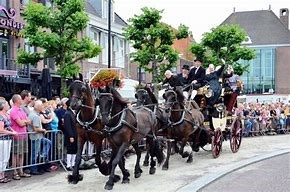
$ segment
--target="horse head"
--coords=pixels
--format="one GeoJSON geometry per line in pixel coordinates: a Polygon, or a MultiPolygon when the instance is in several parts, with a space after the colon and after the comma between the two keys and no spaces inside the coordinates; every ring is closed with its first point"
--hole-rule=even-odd
{"type": "Polygon", "coordinates": [[[111,116],[111,112],[113,107],[114,98],[110,87],[105,87],[107,88],[102,88],[104,89],[99,88],[99,103],[100,111],[102,119],[104,125],[107,125],[109,121],[111,116]]]}
{"type": "Polygon", "coordinates": [[[88,103],[90,100],[92,101],[91,91],[89,85],[79,80],[75,80],[74,82],[70,84],[69,89],[69,96],[71,101],[70,105],[72,109],[77,110],[81,110],[79,109],[83,106],[81,105],[88,105],[88,103]]]}
{"type": "Polygon", "coordinates": [[[173,90],[169,89],[168,91],[167,89],[163,95],[164,100],[165,98],[165,112],[168,113],[169,113],[173,105],[177,103],[178,101],[176,92],[173,90]]]}
{"type": "Polygon", "coordinates": [[[150,98],[147,91],[143,89],[138,89],[136,93],[135,92],[135,97],[137,100],[137,106],[139,106],[149,104],[150,100],[150,98]]]}

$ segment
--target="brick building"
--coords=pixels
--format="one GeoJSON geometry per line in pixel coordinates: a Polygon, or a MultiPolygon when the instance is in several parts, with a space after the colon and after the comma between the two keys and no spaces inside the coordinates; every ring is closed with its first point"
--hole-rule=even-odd
{"type": "MultiPolygon", "coordinates": [[[[20,47],[32,53],[39,50],[35,47],[31,47],[27,44],[27,40],[20,36],[19,31],[24,27],[25,23],[22,17],[22,13],[29,1],[30,0],[0,0],[0,89],[0,95],[10,97],[12,93],[17,93],[24,89],[30,89],[35,95],[39,95],[41,78],[41,72],[43,68],[49,68],[52,76],[52,91],[54,95],[60,95],[60,77],[56,73],[56,68],[52,59],[50,58],[46,58],[42,61],[38,63],[36,67],[27,64],[22,66],[16,65],[17,51],[20,47]]],[[[108,0],[85,0],[85,10],[89,17],[89,22],[87,28],[78,34],[81,36],[89,36],[94,42],[102,47],[102,52],[98,57],[80,61],[81,72],[87,80],[93,75],[98,68],[107,67],[108,63],[108,0]]],[[[127,24],[119,15],[114,12],[114,5],[112,2],[111,31],[111,51],[112,55],[111,62],[111,67],[122,68],[126,77],[130,73],[129,60],[128,61],[129,47],[123,35],[123,29],[127,24]]],[[[34,2],[39,2],[46,6],[50,7],[54,6],[51,0],[34,0],[34,2]]]]}

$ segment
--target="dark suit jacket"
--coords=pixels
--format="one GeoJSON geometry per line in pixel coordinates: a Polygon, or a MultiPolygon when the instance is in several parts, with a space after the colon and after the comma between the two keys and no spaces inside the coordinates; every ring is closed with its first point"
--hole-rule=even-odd
{"type": "Polygon", "coordinates": [[[183,82],[181,80],[178,75],[172,75],[168,80],[167,78],[163,81],[163,85],[167,83],[172,87],[181,86],[183,86],[183,82]]]}
{"type": "Polygon", "coordinates": [[[205,73],[205,69],[201,66],[200,66],[197,71],[196,73],[196,68],[192,68],[189,73],[190,82],[193,82],[191,81],[196,80],[198,84],[199,84],[203,85],[204,83],[205,73]]]}

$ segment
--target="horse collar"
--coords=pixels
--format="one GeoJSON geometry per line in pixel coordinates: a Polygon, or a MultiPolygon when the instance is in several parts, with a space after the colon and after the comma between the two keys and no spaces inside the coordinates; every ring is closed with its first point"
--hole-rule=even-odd
{"type": "Polygon", "coordinates": [[[179,121],[175,122],[171,122],[169,118],[169,122],[171,126],[171,127],[176,126],[182,123],[183,123],[185,115],[185,110],[184,112],[183,110],[182,115],[179,121]]]}
{"type": "Polygon", "coordinates": [[[80,111],[78,111],[76,119],[79,124],[86,129],[89,130],[91,129],[90,125],[91,125],[95,122],[98,117],[99,108],[97,105],[95,112],[94,111],[94,116],[92,120],[90,121],[82,121],[80,118],[80,111]]]}

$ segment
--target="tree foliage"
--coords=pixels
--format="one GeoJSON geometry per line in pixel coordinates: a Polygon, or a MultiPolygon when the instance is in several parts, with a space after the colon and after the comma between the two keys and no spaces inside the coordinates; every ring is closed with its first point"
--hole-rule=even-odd
{"type": "Polygon", "coordinates": [[[204,33],[200,44],[196,43],[191,45],[190,49],[193,54],[197,57],[202,57],[206,66],[210,63],[217,65],[221,64],[221,60],[224,60],[228,64],[233,65],[235,72],[240,75],[248,69],[248,65],[243,65],[239,62],[242,60],[252,60],[255,56],[254,50],[248,48],[242,45],[241,46],[242,42],[246,40],[246,32],[241,28],[237,25],[222,25],[212,29],[211,32],[204,33]]]}
{"type": "Polygon", "coordinates": [[[129,24],[125,31],[125,35],[127,39],[131,42],[133,47],[136,51],[131,54],[131,56],[138,64],[138,66],[153,74],[153,82],[161,82],[163,75],[158,74],[163,74],[166,70],[170,69],[175,66],[175,64],[178,59],[178,52],[173,49],[172,46],[174,39],[179,39],[188,37],[188,28],[184,25],[179,26],[178,30],[174,30],[171,26],[161,22],[161,15],[163,11],[158,10],[153,8],[144,7],[141,14],[129,19],[129,24]]]}
{"type": "Polygon", "coordinates": [[[79,71],[79,66],[77,62],[84,59],[95,57],[101,52],[101,48],[93,43],[88,37],[80,37],[80,32],[87,27],[88,17],[84,10],[84,0],[53,0],[53,8],[46,7],[43,4],[30,1],[24,12],[24,19],[26,23],[22,33],[27,40],[28,38],[28,44],[42,49],[36,53],[29,53],[22,49],[19,50],[17,62],[21,64],[29,64],[36,65],[37,62],[45,58],[52,58],[58,68],[58,72],[62,78],[66,78],[78,73],[79,71]]]}

